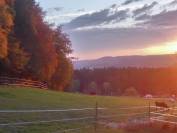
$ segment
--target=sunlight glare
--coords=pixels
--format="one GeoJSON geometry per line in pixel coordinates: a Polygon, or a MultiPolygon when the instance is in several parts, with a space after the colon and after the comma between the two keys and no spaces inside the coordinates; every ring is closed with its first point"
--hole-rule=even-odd
{"type": "Polygon", "coordinates": [[[164,44],[160,46],[156,46],[147,48],[143,51],[145,51],[145,53],[150,54],[173,54],[177,52],[177,41],[172,41],[174,42],[169,42],[164,44]]]}

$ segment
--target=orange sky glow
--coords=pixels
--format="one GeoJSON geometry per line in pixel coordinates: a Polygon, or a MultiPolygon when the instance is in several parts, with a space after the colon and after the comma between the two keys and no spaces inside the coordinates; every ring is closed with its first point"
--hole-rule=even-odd
{"type": "Polygon", "coordinates": [[[173,54],[177,53],[177,39],[174,41],[163,43],[159,45],[154,45],[154,46],[141,49],[133,49],[119,50],[115,49],[110,51],[111,50],[107,51],[109,50],[104,50],[97,52],[95,52],[93,51],[91,56],[89,51],[88,53],[86,52],[85,52],[83,57],[83,53],[77,53],[77,55],[73,55],[78,57],[78,56],[82,55],[83,58],[81,58],[81,60],[84,59],[88,59],[87,58],[89,55],[90,59],[101,58],[102,56],[103,55],[108,56],[112,55],[110,56],[122,56],[139,55],[156,55],[169,54],[173,54]]]}
{"type": "Polygon", "coordinates": [[[177,52],[177,39],[176,41],[168,42],[163,44],[159,46],[157,46],[146,48],[144,50],[145,54],[173,54],[177,52]]]}

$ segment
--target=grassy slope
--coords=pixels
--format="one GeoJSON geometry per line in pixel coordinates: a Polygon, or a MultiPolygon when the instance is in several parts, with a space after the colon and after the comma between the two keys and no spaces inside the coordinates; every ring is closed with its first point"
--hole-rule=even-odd
{"type": "MultiPolygon", "coordinates": [[[[101,107],[117,107],[122,106],[147,105],[148,101],[138,98],[118,97],[120,98],[112,97],[87,96],[86,95],[74,94],[65,93],[49,91],[45,90],[34,89],[30,88],[12,87],[1,86],[0,89],[0,110],[15,109],[61,109],[76,108],[95,107],[96,100],[98,103],[100,108],[101,107]]],[[[0,129],[0,133],[9,133],[13,132],[24,133],[53,133],[59,130],[62,130],[68,128],[76,128],[82,126],[88,125],[88,123],[87,122],[83,122],[79,123],[76,122],[75,124],[56,123],[40,125],[27,126],[18,128],[16,127],[12,127],[4,128],[0,129]]],[[[59,113],[59,114],[55,113],[49,114],[21,114],[15,115],[17,114],[12,114],[0,115],[0,122],[7,122],[26,121],[31,120],[29,121],[37,120],[62,118],[73,117],[82,115],[84,116],[94,114],[94,112],[87,112],[82,114],[82,112],[78,112],[80,113],[76,113],[70,114],[69,113],[63,114],[59,113]]],[[[115,132],[109,130],[106,132],[106,129],[105,132],[101,131],[99,132],[105,133],[109,132],[109,133],[113,133],[115,132]]],[[[88,133],[92,133],[94,129],[91,129],[86,131],[88,131],[88,133]]],[[[85,129],[84,132],[86,133],[85,129]]]]}
{"type": "Polygon", "coordinates": [[[120,98],[114,97],[107,97],[95,96],[91,96],[76,94],[64,93],[51,91],[35,89],[30,88],[12,87],[0,86],[0,109],[48,109],[69,108],[75,108],[90,107],[94,107],[97,100],[99,106],[104,107],[126,106],[141,105],[146,105],[149,103],[145,100],[140,99],[142,98],[138,98],[118,97],[120,98]]]}

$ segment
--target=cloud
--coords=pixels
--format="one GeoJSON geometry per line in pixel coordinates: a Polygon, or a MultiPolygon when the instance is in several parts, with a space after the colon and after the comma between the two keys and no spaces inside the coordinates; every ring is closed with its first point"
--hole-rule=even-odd
{"type": "Polygon", "coordinates": [[[177,27],[177,16],[176,18],[177,14],[177,10],[173,10],[175,11],[164,11],[159,14],[151,16],[151,17],[145,24],[152,27],[158,27],[162,28],[165,27],[163,28],[173,27],[177,27]]]}
{"type": "Polygon", "coordinates": [[[83,12],[87,11],[83,8],[81,9],[76,10],[79,12],[83,12]]]}
{"type": "Polygon", "coordinates": [[[151,19],[151,15],[145,14],[141,14],[143,15],[140,15],[134,19],[137,21],[149,21],[147,20],[151,19]]]}
{"type": "Polygon", "coordinates": [[[177,5],[177,0],[172,1],[169,5],[171,6],[176,5],[177,5]]]}
{"type": "Polygon", "coordinates": [[[108,24],[108,23],[117,22],[121,22],[121,21],[126,19],[128,16],[128,14],[129,10],[122,10],[114,12],[110,12],[112,11],[110,9],[106,9],[96,12],[94,12],[90,14],[86,14],[76,18],[76,19],[73,20],[69,23],[64,26],[70,29],[74,29],[82,27],[98,25],[105,23],[108,24]]]}
{"type": "MultiPolygon", "coordinates": [[[[143,3],[135,8],[131,9],[126,6],[123,8],[115,4],[105,9],[98,11],[94,11],[91,13],[84,14],[77,17],[72,20],[66,24],[64,26],[65,31],[69,34],[74,47],[75,52],[80,54],[80,57],[89,58],[90,53],[100,53],[99,56],[103,52],[110,53],[110,56],[112,51],[128,51],[130,50],[135,51],[139,49],[144,49],[149,47],[161,45],[162,43],[172,41],[177,38],[177,9],[171,8],[169,4],[170,1],[166,2],[165,7],[164,4],[158,3],[155,0],[150,3],[143,3]],[[84,56],[87,55],[87,57],[84,56]]],[[[130,0],[126,3],[132,2],[141,1],[139,0],[130,0]]],[[[125,55],[130,53],[124,53],[125,55]]]]}
{"type": "Polygon", "coordinates": [[[75,30],[89,30],[93,28],[99,28],[97,27],[104,28],[120,28],[122,25],[122,28],[127,28],[132,26],[133,27],[139,25],[140,22],[149,21],[147,20],[151,19],[151,13],[150,15],[151,10],[154,7],[158,5],[158,3],[154,1],[150,4],[146,4],[140,8],[138,8],[134,10],[131,11],[129,8],[121,9],[119,8],[121,7],[115,4],[114,4],[108,8],[98,11],[88,14],[82,15],[74,19],[70,22],[65,25],[64,28],[64,29],[75,30]]]}
{"type": "Polygon", "coordinates": [[[114,4],[110,7],[112,8],[116,8],[117,6],[117,4],[114,4]]]}
{"type": "Polygon", "coordinates": [[[94,29],[86,31],[77,31],[73,32],[70,34],[71,38],[73,41],[74,47],[77,47],[77,50],[86,52],[87,51],[91,51],[106,50],[117,49],[121,50],[126,49],[138,49],[155,45],[157,45],[165,41],[168,41],[174,38],[176,33],[177,33],[177,29],[155,29],[151,28],[147,29],[141,28],[118,28],[116,29],[94,29]]]}
{"type": "Polygon", "coordinates": [[[130,4],[134,2],[138,2],[143,0],[128,0],[123,3],[122,4],[122,5],[126,5],[130,4]]]}
{"type": "Polygon", "coordinates": [[[51,14],[55,12],[59,12],[64,10],[64,8],[62,7],[55,7],[51,8],[48,8],[46,12],[49,14],[51,14]]]}
{"type": "Polygon", "coordinates": [[[146,4],[141,8],[139,8],[134,11],[133,10],[134,16],[135,16],[146,13],[146,15],[148,11],[149,12],[152,8],[158,4],[157,2],[152,2],[150,5],[146,4]]]}
{"type": "MultiPolygon", "coordinates": [[[[145,16],[143,17],[149,20],[145,23],[141,23],[141,27],[137,27],[121,28],[122,27],[116,28],[118,27],[110,28],[100,28],[97,24],[97,28],[96,26],[86,30],[81,30],[68,32],[71,38],[75,52],[81,54],[78,56],[85,58],[89,58],[89,53],[107,52],[106,53],[107,55],[111,55],[114,50],[115,54],[117,49],[117,54],[119,54],[118,50],[119,51],[127,51],[125,50],[135,51],[139,49],[142,49],[154,46],[160,46],[162,43],[171,41],[176,39],[177,31],[177,26],[176,11],[172,11],[174,12],[164,12],[160,14],[152,16],[145,16]],[[87,53],[87,57],[85,57],[85,53],[87,53]],[[164,27],[159,27],[162,26],[164,27]]],[[[124,55],[128,54],[130,53],[124,53],[124,55]]],[[[101,56],[101,53],[98,55],[101,56]]]]}
{"type": "Polygon", "coordinates": [[[48,14],[45,19],[47,21],[51,23],[53,23],[57,25],[58,25],[70,22],[72,20],[80,16],[82,16],[86,14],[91,14],[92,12],[96,12],[94,11],[85,11],[84,9],[80,9],[80,10],[69,12],[64,12],[63,10],[59,12],[60,11],[56,12],[48,12],[48,14]]]}

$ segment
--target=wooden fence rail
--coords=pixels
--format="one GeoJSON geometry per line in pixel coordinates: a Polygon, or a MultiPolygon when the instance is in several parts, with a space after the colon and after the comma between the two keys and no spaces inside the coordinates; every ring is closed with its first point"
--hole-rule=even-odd
{"type": "MultiPolygon", "coordinates": [[[[139,113],[131,113],[127,112],[123,113],[119,113],[115,115],[104,114],[101,114],[102,111],[107,112],[107,110],[110,114],[109,110],[111,109],[115,110],[116,109],[114,108],[103,108],[98,106],[98,103],[96,103],[96,106],[92,108],[78,108],[62,109],[52,110],[54,109],[46,110],[0,110],[0,114],[13,114],[22,113],[27,115],[30,113],[46,113],[50,114],[58,112],[68,113],[68,112],[76,114],[74,113],[79,112],[88,112],[92,111],[93,113],[93,114],[76,117],[72,116],[72,117],[56,119],[44,120],[26,121],[14,122],[4,123],[0,123],[0,128],[10,126],[24,126],[37,125],[53,123],[63,122],[67,124],[68,123],[82,122],[82,121],[90,123],[90,126],[88,127],[93,127],[94,132],[97,133],[98,131],[98,122],[102,120],[103,118],[104,120],[108,119],[108,124],[109,122],[109,118],[117,118],[125,116],[129,117],[134,116],[139,116],[143,115],[143,116],[148,114],[147,110],[139,113]]],[[[148,109],[147,106],[134,106],[133,107],[117,108],[116,110],[126,110],[124,109],[130,110],[142,108],[148,109]]],[[[79,130],[85,129],[85,127],[80,127],[82,128],[71,129],[67,129],[63,131],[59,131],[59,133],[64,133],[76,130],[76,131],[79,130]]]]}
{"type": "Polygon", "coordinates": [[[30,87],[39,88],[44,89],[48,89],[48,85],[45,83],[39,81],[35,81],[26,79],[15,78],[7,77],[0,77],[0,85],[11,85],[15,86],[30,87]]]}

